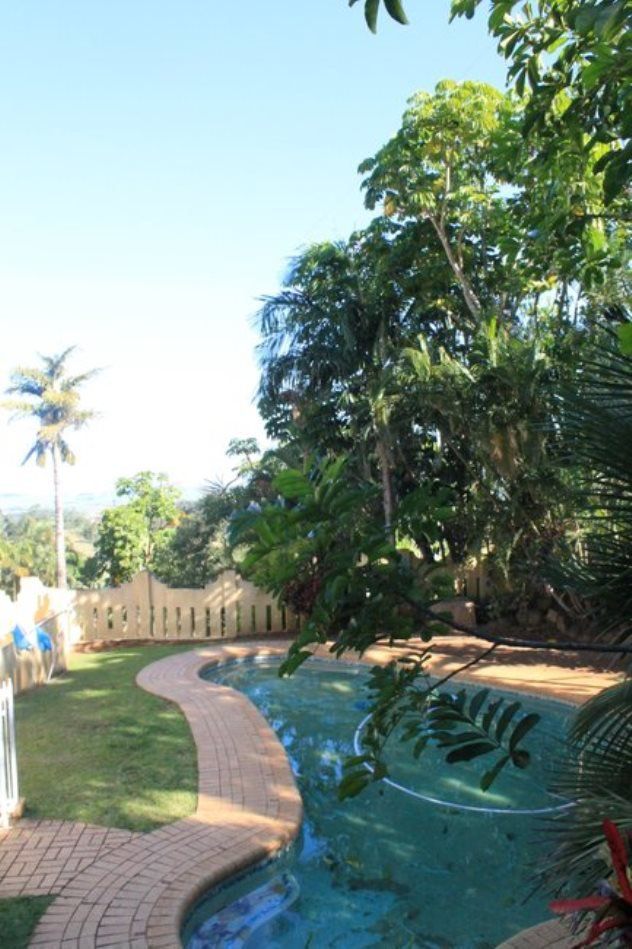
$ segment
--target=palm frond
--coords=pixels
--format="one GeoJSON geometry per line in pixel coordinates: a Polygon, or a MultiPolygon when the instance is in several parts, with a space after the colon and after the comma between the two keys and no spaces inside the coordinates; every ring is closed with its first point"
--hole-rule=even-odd
{"type": "Polygon", "coordinates": [[[614,337],[596,347],[594,354],[583,362],[578,379],[579,391],[567,392],[563,399],[563,417],[570,460],[581,467],[580,495],[584,503],[583,523],[584,535],[581,551],[559,570],[553,578],[595,603],[595,618],[604,634],[617,641],[625,641],[632,633],[632,360],[621,352],[614,337]]]}
{"type": "Polygon", "coordinates": [[[604,690],[580,707],[569,730],[569,744],[552,780],[552,790],[575,802],[574,807],[552,820],[548,826],[553,834],[554,846],[539,877],[555,893],[566,892],[581,895],[588,893],[607,872],[608,864],[602,829],[603,819],[610,818],[622,829],[632,829],[632,679],[628,678],[604,690]]]}
{"type": "Polygon", "coordinates": [[[19,367],[12,373],[8,393],[30,398],[13,399],[3,402],[2,407],[14,412],[12,419],[29,417],[37,420],[38,428],[34,443],[25,458],[24,463],[34,457],[39,466],[45,464],[47,451],[56,445],[60,448],[62,459],[69,463],[74,463],[74,455],[63,437],[65,432],[83,427],[96,414],[88,410],[81,409],[79,387],[99,371],[95,369],[73,376],[66,375],[66,365],[68,358],[75,350],[74,345],[54,356],[41,356],[44,365],[44,369],[19,367]]]}
{"type": "Polygon", "coordinates": [[[76,349],[74,345],[67,348],[60,353],[53,356],[47,356],[39,354],[46,367],[46,373],[49,379],[56,379],[63,375],[63,371],[68,358],[76,349]]]}
{"type": "Polygon", "coordinates": [[[617,746],[619,740],[618,735],[621,730],[627,729],[628,736],[632,736],[632,678],[625,678],[621,682],[602,691],[579,708],[570,729],[569,737],[575,745],[585,748],[595,745],[604,747],[617,746]]]}

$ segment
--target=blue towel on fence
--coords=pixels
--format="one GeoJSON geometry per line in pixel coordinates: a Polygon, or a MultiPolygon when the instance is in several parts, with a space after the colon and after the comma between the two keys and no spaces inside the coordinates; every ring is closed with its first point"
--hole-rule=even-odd
{"type": "Polygon", "coordinates": [[[36,625],[37,644],[41,652],[52,652],[53,648],[53,643],[51,637],[40,627],[36,625]]]}
{"type": "Polygon", "coordinates": [[[12,635],[15,647],[19,651],[28,651],[32,649],[32,644],[29,640],[26,633],[22,627],[17,624],[12,631],[12,635]]]}

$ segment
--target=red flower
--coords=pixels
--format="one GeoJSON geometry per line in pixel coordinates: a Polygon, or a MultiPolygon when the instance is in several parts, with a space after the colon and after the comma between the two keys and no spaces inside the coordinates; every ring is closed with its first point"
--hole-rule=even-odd
{"type": "Polygon", "coordinates": [[[578,943],[573,949],[581,949],[592,944],[607,932],[618,929],[626,945],[632,945],[632,888],[628,872],[628,852],[624,838],[614,823],[609,820],[604,820],[602,825],[610,853],[620,893],[613,890],[605,896],[600,894],[578,899],[566,899],[556,900],[550,903],[551,911],[560,914],[567,914],[588,911],[596,912],[597,916],[582,942],[578,943]]]}

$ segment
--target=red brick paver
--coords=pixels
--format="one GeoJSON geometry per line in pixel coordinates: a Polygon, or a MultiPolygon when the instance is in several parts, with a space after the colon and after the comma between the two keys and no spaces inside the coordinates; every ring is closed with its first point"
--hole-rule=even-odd
{"type": "MultiPolygon", "coordinates": [[[[198,673],[207,664],[250,655],[284,653],[288,642],[220,645],[178,654],[155,662],[141,671],[136,681],[144,689],[178,704],[188,719],[198,752],[198,803],[195,815],[147,834],[131,834],[117,839],[106,836],[127,833],[65,824],[106,835],[89,865],[78,866],[36,928],[31,945],[48,949],[105,949],[111,947],[138,949],[177,949],[182,918],[196,897],[218,882],[283,847],[298,833],[302,814],[301,801],[284,752],[273,731],[249,700],[231,689],[201,680],[198,673]]],[[[469,670],[469,679],[578,702],[614,681],[615,676],[577,665],[576,657],[543,662],[541,653],[502,650],[491,663],[469,670]]],[[[432,664],[432,673],[443,676],[484,648],[460,637],[444,638],[432,664]]],[[[27,821],[24,851],[15,844],[17,828],[0,841],[0,860],[10,840],[15,859],[4,878],[25,878],[20,863],[29,850],[27,821]]],[[[534,949],[559,943],[536,941],[535,930],[532,941],[511,943],[513,949],[534,949]]],[[[373,649],[363,659],[378,663],[393,657],[387,649],[373,649]]],[[[39,822],[32,835],[31,853],[35,853],[38,827],[64,826],[54,822],[39,822]]],[[[41,881],[43,872],[34,860],[31,879],[41,881]]],[[[63,885],[62,869],[56,882],[47,893],[63,885]]],[[[551,928],[543,931],[550,940],[551,928]]]]}
{"type": "Polygon", "coordinates": [[[577,945],[578,935],[573,936],[560,920],[552,920],[524,930],[501,944],[497,949],[571,949],[577,945]]]}
{"type": "Polygon", "coordinates": [[[138,835],[129,831],[95,826],[77,822],[21,820],[12,830],[0,830],[0,898],[24,895],[45,895],[59,892],[66,883],[101,857],[125,844],[138,835]]]}

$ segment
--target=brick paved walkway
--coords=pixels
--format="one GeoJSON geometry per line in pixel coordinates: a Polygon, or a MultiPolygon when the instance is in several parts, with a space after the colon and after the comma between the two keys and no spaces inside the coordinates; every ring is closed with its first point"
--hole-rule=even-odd
{"type": "Polygon", "coordinates": [[[192,899],[223,878],[261,860],[289,842],[299,830],[303,807],[286,756],[274,733],[254,706],[238,692],[200,680],[197,672],[209,662],[261,652],[282,652],[288,646],[267,644],[263,647],[228,645],[177,654],[147,666],[138,676],[137,683],[147,690],[179,704],[189,722],[198,751],[198,806],[193,816],[146,834],[138,835],[98,859],[65,886],[37,926],[30,945],[49,948],[88,949],[111,947],[138,949],[177,949],[182,918],[192,899]]]}
{"type": "Polygon", "coordinates": [[[0,898],[28,895],[45,895],[59,892],[71,879],[101,857],[125,844],[138,835],[129,831],[95,826],[77,822],[20,820],[12,830],[0,830],[0,898]]]}
{"type": "MultiPolygon", "coordinates": [[[[283,748],[265,720],[245,696],[230,689],[200,680],[198,672],[209,663],[256,654],[283,654],[288,644],[268,642],[218,645],[170,656],[145,667],[136,678],[142,688],[178,704],[188,719],[198,751],[198,805],[193,816],[144,835],[53,821],[23,821],[0,839],[0,895],[60,893],[37,926],[30,945],[44,949],[124,949],[179,949],[180,924],[193,899],[221,880],[262,859],[288,843],[298,833],[303,809],[283,748]]],[[[502,651],[489,665],[471,670],[468,678],[579,702],[614,680],[613,675],[578,666],[572,659],[543,663],[540,653],[502,651]]],[[[459,636],[441,640],[441,651],[433,661],[433,673],[443,675],[482,649],[459,636]]],[[[393,656],[387,649],[368,651],[364,661],[377,662],[393,656]]],[[[558,943],[511,942],[512,949],[533,949],[558,943]]]]}
{"type": "Polygon", "coordinates": [[[563,923],[558,920],[552,920],[524,930],[514,937],[502,943],[497,949],[572,949],[577,946],[580,935],[571,935],[563,923]]]}

